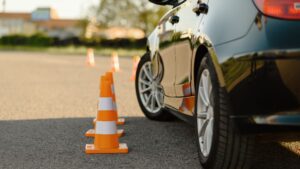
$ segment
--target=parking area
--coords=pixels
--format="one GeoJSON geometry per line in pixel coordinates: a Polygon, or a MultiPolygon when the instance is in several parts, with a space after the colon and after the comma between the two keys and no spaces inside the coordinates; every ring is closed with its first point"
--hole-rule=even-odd
{"type": "MultiPolygon", "coordinates": [[[[149,169],[182,168],[195,169],[200,168],[198,160],[196,146],[194,140],[193,127],[179,120],[171,122],[155,122],[147,120],[142,114],[135,97],[134,84],[130,79],[132,68],[132,58],[120,58],[121,71],[115,74],[115,85],[119,112],[120,116],[126,117],[127,123],[121,127],[125,129],[126,134],[120,141],[128,144],[130,154],[124,155],[85,155],[84,150],[85,144],[94,141],[84,137],[85,131],[92,127],[92,118],[96,115],[99,80],[99,76],[110,69],[110,57],[96,56],[96,67],[85,67],[85,56],[63,55],[53,55],[41,53],[7,52],[0,52],[0,59],[0,168],[10,169],[23,168],[114,168],[145,168],[149,169]]],[[[300,156],[275,143],[263,143],[256,146],[256,155],[253,169],[297,169],[300,165],[300,156]]]]}

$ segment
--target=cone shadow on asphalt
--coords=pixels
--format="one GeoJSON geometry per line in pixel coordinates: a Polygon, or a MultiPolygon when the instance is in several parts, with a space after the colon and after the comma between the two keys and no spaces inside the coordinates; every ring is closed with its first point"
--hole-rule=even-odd
{"type": "MultiPolygon", "coordinates": [[[[0,130],[1,134],[0,145],[0,160],[1,158],[0,168],[96,168],[190,168],[200,168],[197,155],[197,151],[194,139],[194,132],[193,127],[181,121],[165,122],[156,122],[148,120],[143,117],[126,117],[126,125],[118,127],[124,129],[126,133],[119,141],[128,144],[129,150],[129,154],[125,155],[87,155],[84,153],[85,143],[93,143],[93,139],[89,139],[84,136],[85,131],[92,127],[92,118],[76,118],[54,119],[34,120],[0,121],[0,130]]],[[[258,146],[259,152],[253,169],[273,169],[278,168],[293,169],[299,167],[299,156],[298,156],[282,147],[277,144],[266,144],[258,146]]]]}

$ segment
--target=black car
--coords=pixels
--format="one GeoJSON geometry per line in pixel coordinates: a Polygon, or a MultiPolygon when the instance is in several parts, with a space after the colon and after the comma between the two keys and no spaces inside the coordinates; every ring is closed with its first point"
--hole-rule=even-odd
{"type": "Polygon", "coordinates": [[[136,79],[136,92],[139,104],[144,113],[149,119],[162,121],[172,119],[176,116],[195,125],[200,162],[205,169],[245,169],[250,167],[254,142],[258,136],[262,138],[270,138],[278,140],[287,139],[299,139],[300,125],[300,0],[149,0],[154,3],[161,5],[173,5],[172,9],[164,16],[148,38],[147,50],[139,64],[136,79]]]}

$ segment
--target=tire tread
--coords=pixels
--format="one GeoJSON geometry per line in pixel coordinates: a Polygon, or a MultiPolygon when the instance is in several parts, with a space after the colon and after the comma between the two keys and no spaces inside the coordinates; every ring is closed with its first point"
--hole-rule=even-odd
{"type": "MultiPolygon", "coordinates": [[[[212,83],[216,84],[214,89],[213,89],[216,100],[216,111],[218,111],[218,123],[216,141],[216,145],[212,157],[209,156],[208,160],[203,163],[202,157],[199,152],[200,161],[205,169],[248,169],[251,167],[251,163],[253,155],[253,138],[249,136],[241,135],[238,130],[234,122],[229,118],[232,112],[231,107],[226,89],[219,87],[217,77],[214,71],[213,66],[209,59],[209,55],[207,54],[202,61],[200,66],[208,68],[211,73],[212,71],[212,78],[211,76],[212,83]]],[[[198,74],[200,75],[201,67],[198,74]]],[[[199,142],[198,145],[199,148],[199,142]]]]}

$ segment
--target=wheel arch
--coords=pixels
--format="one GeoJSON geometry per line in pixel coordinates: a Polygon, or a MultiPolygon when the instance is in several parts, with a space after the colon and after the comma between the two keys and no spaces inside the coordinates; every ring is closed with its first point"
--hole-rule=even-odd
{"type": "Polygon", "coordinates": [[[192,83],[194,91],[195,93],[195,88],[198,75],[198,73],[202,59],[204,58],[206,54],[209,54],[210,58],[214,65],[214,68],[217,74],[218,80],[220,84],[221,87],[225,87],[225,82],[223,72],[219,63],[219,60],[212,46],[212,45],[207,46],[204,44],[200,44],[202,45],[199,45],[195,52],[193,66],[193,73],[192,77],[193,81],[192,83]]]}
{"type": "Polygon", "coordinates": [[[196,80],[198,76],[198,72],[200,67],[201,62],[204,57],[208,52],[208,50],[206,46],[202,45],[201,45],[197,48],[193,65],[194,66],[193,71],[193,85],[196,86],[196,81],[198,80],[196,80]]]}

